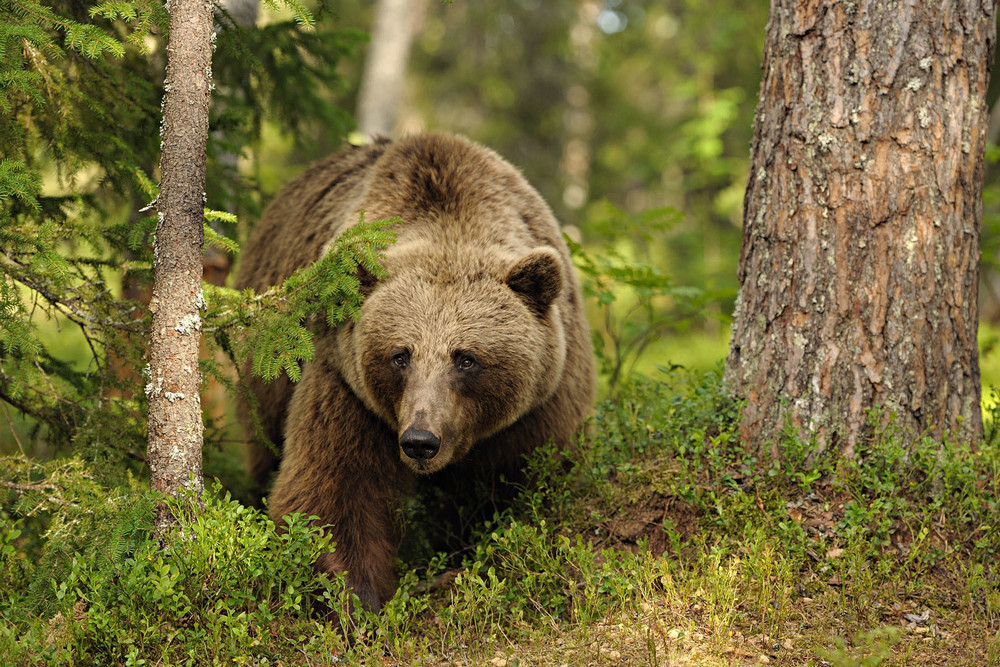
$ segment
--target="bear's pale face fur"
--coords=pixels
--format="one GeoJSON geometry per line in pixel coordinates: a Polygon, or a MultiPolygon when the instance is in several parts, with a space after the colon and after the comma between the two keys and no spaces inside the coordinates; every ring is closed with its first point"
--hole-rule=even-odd
{"type": "MultiPolygon", "coordinates": [[[[315,567],[326,572],[346,572],[346,580],[366,608],[379,609],[395,592],[393,564],[399,542],[395,508],[417,482],[448,485],[448,466],[487,481],[517,477],[527,454],[550,441],[568,447],[590,408],[594,381],[593,358],[581,291],[559,225],[543,200],[513,167],[493,152],[459,137],[435,134],[355,148],[315,165],[287,186],[269,206],[242,253],[237,286],[263,290],[319,258],[363,212],[368,220],[398,217],[397,240],[385,253],[386,277],[376,282],[362,271],[364,300],[359,321],[316,331],[314,360],[304,366],[300,382],[251,380],[265,434],[283,447],[281,464],[268,503],[274,519],[297,512],[313,517],[331,533],[337,549],[320,556],[315,567]]],[[[257,480],[264,484],[275,459],[263,446],[250,444],[251,466],[257,480]]]]}
{"type": "Polygon", "coordinates": [[[556,253],[544,249],[527,253],[523,257],[473,266],[418,247],[419,261],[397,256],[386,260],[389,276],[378,283],[364,301],[360,324],[341,329],[341,348],[352,351],[342,362],[346,379],[358,396],[402,438],[410,428],[428,432],[440,440],[438,453],[428,458],[413,458],[400,448],[401,460],[416,473],[429,474],[467,455],[474,444],[505,428],[554,393],[566,356],[565,338],[558,306],[551,305],[562,289],[562,265],[556,253]]]}

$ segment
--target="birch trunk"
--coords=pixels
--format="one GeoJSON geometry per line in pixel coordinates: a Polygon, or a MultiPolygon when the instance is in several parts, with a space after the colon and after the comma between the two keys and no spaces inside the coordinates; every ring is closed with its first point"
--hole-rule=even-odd
{"type": "Polygon", "coordinates": [[[359,132],[369,136],[383,135],[392,136],[399,113],[409,55],[417,20],[420,0],[376,0],[374,10],[374,24],[359,91],[357,118],[359,132]]]}

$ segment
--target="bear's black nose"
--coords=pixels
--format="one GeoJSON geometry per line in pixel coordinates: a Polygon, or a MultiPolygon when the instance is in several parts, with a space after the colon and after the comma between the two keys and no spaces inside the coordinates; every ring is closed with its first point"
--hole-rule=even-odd
{"type": "Polygon", "coordinates": [[[409,457],[416,460],[428,460],[434,457],[440,449],[441,439],[429,431],[420,429],[410,428],[405,431],[401,436],[399,442],[404,453],[409,457]]]}

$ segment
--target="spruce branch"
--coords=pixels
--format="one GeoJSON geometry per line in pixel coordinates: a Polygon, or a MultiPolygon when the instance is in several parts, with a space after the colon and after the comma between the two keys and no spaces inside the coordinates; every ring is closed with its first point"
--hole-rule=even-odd
{"type": "Polygon", "coordinates": [[[20,492],[40,491],[51,490],[57,490],[61,488],[53,484],[21,484],[4,480],[0,480],[0,486],[20,492]]]}
{"type": "Polygon", "coordinates": [[[313,333],[307,325],[312,317],[322,312],[328,325],[332,327],[344,321],[359,318],[362,297],[357,273],[360,267],[377,278],[384,277],[385,271],[380,262],[381,253],[396,239],[391,227],[398,222],[397,218],[366,222],[362,212],[358,224],[344,231],[327,254],[311,265],[297,270],[281,285],[257,294],[250,290],[240,293],[222,288],[208,289],[210,301],[216,298],[228,302],[224,308],[210,312],[205,330],[211,333],[238,329],[243,335],[229,336],[233,343],[233,355],[239,363],[250,359],[252,374],[269,381],[284,371],[293,382],[301,377],[300,362],[313,359],[313,333]]]}
{"type": "Polygon", "coordinates": [[[112,320],[102,320],[81,309],[78,305],[83,301],[82,297],[67,297],[56,293],[40,282],[28,276],[25,272],[16,270],[14,266],[22,270],[30,268],[26,264],[4,253],[0,255],[8,261],[3,266],[7,275],[17,282],[29,288],[43,298],[69,320],[81,326],[96,328],[102,328],[106,327],[137,334],[149,334],[149,328],[138,324],[142,320],[133,320],[129,322],[124,322],[112,320]]]}
{"type": "Polygon", "coordinates": [[[3,413],[11,434],[22,456],[25,456],[25,452],[23,444],[18,434],[5,402],[0,401],[0,409],[3,413]]]}

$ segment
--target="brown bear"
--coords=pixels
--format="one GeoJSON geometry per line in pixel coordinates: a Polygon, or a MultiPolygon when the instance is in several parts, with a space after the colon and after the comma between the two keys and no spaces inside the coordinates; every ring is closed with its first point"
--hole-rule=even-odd
{"type": "MultiPolygon", "coordinates": [[[[346,581],[366,609],[377,610],[395,593],[393,563],[399,544],[395,509],[402,494],[410,493],[418,476],[432,482],[458,462],[486,475],[517,474],[527,453],[551,440],[567,446],[591,406],[594,381],[593,358],[580,287],[556,220],[547,205],[514,167],[490,150],[457,136],[431,134],[392,141],[381,139],[316,164],[285,188],[268,208],[242,253],[237,287],[262,290],[321,257],[342,230],[356,224],[362,211],[368,221],[398,217],[397,240],[384,254],[385,278],[365,284],[360,320],[317,331],[314,360],[304,365],[300,382],[254,383],[266,434],[284,450],[269,502],[269,511],[275,519],[296,511],[314,516],[331,531],[337,547],[317,561],[318,570],[346,572],[346,581]]],[[[251,470],[262,482],[274,460],[261,445],[251,445],[251,470]]]]}

